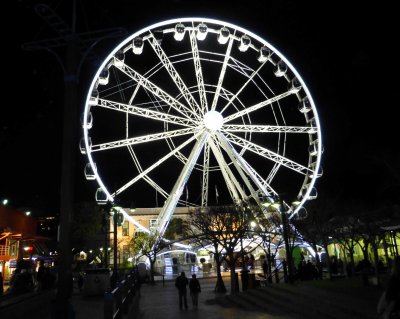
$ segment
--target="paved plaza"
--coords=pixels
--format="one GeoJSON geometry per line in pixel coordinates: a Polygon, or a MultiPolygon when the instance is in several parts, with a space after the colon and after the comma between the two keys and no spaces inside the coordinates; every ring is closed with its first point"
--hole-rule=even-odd
{"type": "MultiPolygon", "coordinates": [[[[178,296],[173,279],[163,281],[157,281],[155,285],[143,284],[141,290],[138,307],[131,307],[129,314],[123,318],[156,319],[192,318],[213,319],[258,319],[262,318],[269,319],[311,319],[315,318],[334,319],[377,319],[376,307],[382,288],[377,286],[363,287],[361,279],[357,277],[352,279],[339,279],[332,281],[324,280],[322,286],[317,282],[300,282],[293,285],[282,283],[255,289],[250,289],[231,297],[229,291],[230,285],[229,277],[225,275],[224,280],[228,292],[224,294],[214,292],[216,278],[199,278],[202,289],[200,294],[198,309],[193,309],[190,297],[188,293],[189,310],[179,310],[178,296]]],[[[76,293],[72,299],[76,314],[76,319],[97,318],[103,318],[103,305],[101,297],[85,297],[76,293]]]]}
{"type": "MultiPolygon", "coordinates": [[[[171,319],[180,318],[223,319],[227,318],[232,319],[315,319],[377,319],[376,306],[383,289],[385,277],[382,277],[382,286],[371,285],[365,286],[359,276],[350,279],[344,278],[328,280],[297,282],[293,284],[279,283],[270,284],[265,287],[259,287],[242,291],[240,282],[240,294],[230,295],[230,276],[225,272],[224,281],[228,293],[215,293],[216,278],[212,276],[208,277],[198,276],[202,290],[199,297],[199,304],[197,309],[193,308],[189,294],[188,295],[189,310],[179,310],[178,294],[174,284],[175,277],[164,278],[158,277],[156,283],[152,285],[147,283],[142,285],[140,295],[135,297],[128,314],[123,315],[123,319],[171,319]]],[[[74,319],[104,319],[104,299],[103,295],[93,296],[87,296],[75,289],[71,301],[75,314],[74,319]]],[[[20,312],[24,308],[29,309],[30,319],[55,319],[50,316],[51,302],[54,298],[54,291],[49,291],[42,294],[40,307],[28,296],[24,296],[16,306],[16,311],[20,312]]],[[[15,318],[19,318],[15,312],[15,318]]]]}
{"type": "MultiPolygon", "coordinates": [[[[193,308],[189,294],[188,299],[189,310],[180,310],[178,304],[178,296],[177,291],[172,281],[166,282],[164,288],[160,282],[156,287],[148,285],[143,286],[141,294],[139,314],[137,318],[144,319],[164,319],[187,318],[220,319],[251,319],[257,319],[264,318],[269,319],[280,318],[284,319],[290,317],[269,315],[261,311],[250,311],[231,305],[224,306],[215,299],[219,297],[222,298],[226,294],[219,294],[214,292],[215,284],[215,278],[211,279],[205,279],[203,278],[199,280],[202,287],[202,291],[199,296],[199,305],[197,309],[193,308]]],[[[228,281],[230,279],[225,276],[224,281],[229,289],[228,281]]]]}
{"type": "MultiPolygon", "coordinates": [[[[279,315],[271,315],[267,314],[263,311],[252,311],[250,312],[246,309],[241,309],[233,304],[222,305],[225,302],[218,302],[217,298],[224,298],[229,292],[223,294],[214,292],[216,277],[209,278],[199,278],[202,290],[199,296],[199,304],[197,309],[193,309],[189,293],[188,294],[188,310],[180,310],[178,303],[178,295],[177,290],[174,285],[174,280],[170,279],[166,279],[163,284],[161,280],[157,281],[155,285],[143,284],[141,288],[141,295],[139,299],[139,309],[132,307],[130,313],[123,318],[158,319],[192,318],[215,319],[222,319],[226,318],[233,319],[258,319],[262,318],[269,319],[289,319],[290,317],[279,315]]],[[[86,297],[76,294],[72,300],[76,314],[76,319],[99,318],[103,318],[103,308],[101,302],[101,298],[95,297],[86,297]]],[[[229,282],[229,277],[225,276],[224,281],[228,291],[230,287],[229,282]]]]}

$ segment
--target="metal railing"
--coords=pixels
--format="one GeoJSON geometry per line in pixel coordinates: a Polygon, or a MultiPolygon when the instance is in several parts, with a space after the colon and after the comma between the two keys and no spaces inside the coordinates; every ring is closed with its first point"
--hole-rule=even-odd
{"type": "Polygon", "coordinates": [[[116,288],[112,290],[105,292],[104,297],[104,319],[121,319],[124,315],[128,315],[131,304],[137,305],[132,301],[134,301],[136,294],[137,287],[135,275],[134,273],[130,273],[125,279],[118,283],[116,288]]]}
{"type": "Polygon", "coordinates": [[[0,245],[0,256],[8,256],[9,254],[9,250],[10,246],[6,245],[0,245]]]}

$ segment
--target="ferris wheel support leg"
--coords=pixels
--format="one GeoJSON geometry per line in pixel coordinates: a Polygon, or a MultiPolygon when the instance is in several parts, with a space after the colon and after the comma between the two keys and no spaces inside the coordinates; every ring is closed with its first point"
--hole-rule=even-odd
{"type": "Polygon", "coordinates": [[[249,168],[246,162],[228,141],[223,134],[217,133],[218,140],[220,141],[221,145],[228,155],[238,170],[246,185],[250,190],[254,198],[258,204],[261,204],[259,197],[256,194],[247,177],[243,174],[243,170],[247,174],[256,185],[260,189],[264,195],[268,197],[270,196],[268,192],[249,168]]]}
{"type": "Polygon", "coordinates": [[[160,238],[162,237],[167,227],[172,214],[183,192],[184,187],[196,163],[205,143],[208,134],[205,130],[199,137],[195,145],[192,150],[190,155],[173,188],[170,195],[167,200],[160,214],[157,222],[158,228],[158,233],[160,238]]]}
{"type": "Polygon", "coordinates": [[[238,191],[239,189],[243,200],[246,196],[243,191],[240,187],[239,184],[233,174],[229,167],[225,161],[220,151],[215,144],[214,141],[210,141],[210,145],[214,155],[221,169],[221,172],[228,188],[234,201],[237,203],[240,201],[240,197],[238,191]]]}
{"type": "Polygon", "coordinates": [[[208,142],[209,138],[208,138],[205,145],[204,150],[203,168],[202,185],[202,207],[206,207],[208,202],[208,193],[209,175],[209,171],[210,165],[209,166],[210,157],[210,146],[208,142]]]}
{"type": "Polygon", "coordinates": [[[231,150],[231,146],[229,146],[229,144],[222,143],[220,140],[220,143],[222,147],[226,152],[237,170],[245,184],[249,190],[251,194],[251,196],[255,199],[258,204],[259,202],[259,198],[256,191],[255,191],[248,178],[245,174],[242,168],[239,164],[235,157],[233,152],[231,150]]]}

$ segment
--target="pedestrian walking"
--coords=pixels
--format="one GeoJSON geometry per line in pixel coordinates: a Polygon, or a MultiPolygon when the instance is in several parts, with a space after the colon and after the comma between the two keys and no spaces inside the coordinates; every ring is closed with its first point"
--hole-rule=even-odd
{"type": "Polygon", "coordinates": [[[45,261],[41,260],[39,261],[39,265],[36,277],[37,278],[38,286],[38,291],[43,290],[43,282],[45,269],[44,262],[45,261]]]}
{"type": "Polygon", "coordinates": [[[177,277],[175,282],[175,286],[178,290],[179,298],[179,307],[181,310],[184,305],[185,309],[186,310],[188,309],[187,300],[187,291],[186,287],[188,286],[189,282],[185,275],[185,272],[182,271],[180,276],[177,277]]]}
{"type": "Polygon", "coordinates": [[[268,272],[268,263],[266,258],[264,258],[262,265],[263,273],[265,278],[267,278],[268,272]]]}
{"type": "Polygon", "coordinates": [[[83,290],[84,278],[84,274],[81,270],[78,274],[78,286],[79,292],[82,292],[83,290]]]}
{"type": "Polygon", "coordinates": [[[197,309],[198,305],[198,298],[200,291],[201,293],[201,288],[199,280],[197,279],[195,274],[192,274],[192,277],[189,283],[189,288],[192,301],[192,302],[194,309],[197,309]]]}

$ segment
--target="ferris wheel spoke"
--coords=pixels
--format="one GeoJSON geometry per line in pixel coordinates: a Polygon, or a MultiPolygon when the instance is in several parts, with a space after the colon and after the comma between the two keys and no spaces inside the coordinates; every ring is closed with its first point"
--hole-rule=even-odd
{"type": "Polygon", "coordinates": [[[156,223],[159,236],[162,237],[167,227],[174,210],[183,192],[184,186],[185,186],[202,150],[208,136],[208,132],[204,130],[198,137],[197,141],[192,150],[172,190],[170,195],[165,203],[156,223]]]}
{"type": "Polygon", "coordinates": [[[192,127],[197,126],[195,122],[191,119],[187,119],[166,113],[152,110],[148,108],[144,108],[136,106],[112,101],[103,99],[98,99],[98,106],[101,107],[110,109],[126,113],[151,119],[158,121],[166,122],[174,124],[188,127],[192,127]]]}
{"type": "Polygon", "coordinates": [[[141,84],[141,86],[158,97],[178,112],[185,116],[189,119],[199,119],[199,115],[192,110],[188,108],[183,104],[178,101],[163,90],[158,86],[153,83],[145,77],[124,63],[122,66],[116,67],[135,81],[141,84]]]}
{"type": "Polygon", "coordinates": [[[281,165],[282,164],[276,163],[275,163],[273,167],[265,180],[265,182],[269,185],[272,181],[277,173],[281,165]]]}
{"type": "Polygon", "coordinates": [[[313,171],[306,167],[284,157],[256,144],[235,135],[227,132],[226,134],[229,139],[229,141],[243,148],[251,151],[274,162],[278,163],[299,173],[305,175],[313,171]]]}
{"type": "Polygon", "coordinates": [[[208,197],[209,179],[210,159],[210,147],[209,142],[210,138],[209,136],[204,147],[203,167],[202,182],[202,194],[201,205],[202,207],[206,207],[208,203],[208,197]]]}
{"type": "Polygon", "coordinates": [[[259,72],[266,62],[263,62],[258,68],[258,69],[253,72],[242,86],[231,98],[228,102],[223,108],[220,112],[222,114],[228,107],[239,95],[252,80],[253,82],[253,79],[259,72]]]}
{"type": "Polygon", "coordinates": [[[211,108],[212,111],[214,111],[216,107],[220,93],[222,86],[223,81],[225,77],[226,71],[228,64],[232,47],[233,42],[233,38],[230,38],[225,55],[221,70],[219,77],[218,82],[214,96],[211,108]]]}
{"type": "Polygon", "coordinates": [[[263,185],[268,191],[268,192],[273,194],[277,196],[277,197],[279,196],[277,191],[271,186],[267,179],[264,179],[249,163],[243,158],[242,158],[243,160],[246,164],[249,169],[254,175],[261,185],[263,185]]]}
{"type": "Polygon", "coordinates": [[[289,126],[259,125],[233,125],[227,124],[223,126],[223,132],[239,132],[254,133],[259,132],[264,133],[262,132],[271,133],[306,133],[310,134],[316,132],[316,128],[308,126],[289,126]]]}
{"type": "MultiPolygon", "coordinates": [[[[166,191],[151,178],[149,176],[145,175],[143,178],[146,182],[156,190],[162,197],[166,199],[169,195],[166,191]]],[[[137,157],[132,147],[129,144],[128,148],[134,163],[139,173],[143,172],[143,170],[137,157]]],[[[191,203],[191,206],[196,206],[195,204],[191,203]]]]}
{"type": "Polygon", "coordinates": [[[210,143],[211,148],[220,168],[225,181],[229,191],[230,191],[231,196],[235,203],[238,203],[240,200],[240,198],[244,200],[247,197],[244,191],[240,186],[240,185],[229,166],[226,162],[219,148],[212,139],[210,143]]]}
{"type": "MultiPolygon", "coordinates": [[[[127,147],[138,172],[142,174],[143,170],[139,161],[134,150],[133,149],[131,145],[127,145],[129,146],[127,147]]],[[[144,176],[144,179],[154,188],[161,194],[166,197],[167,195],[167,193],[154,181],[149,177],[148,176],[144,176]]]]}
{"type": "Polygon", "coordinates": [[[150,134],[142,136],[131,138],[110,142],[94,145],[92,145],[91,151],[93,152],[107,150],[120,147],[124,147],[129,145],[133,145],[142,143],[156,141],[164,139],[169,139],[174,137],[181,136],[193,133],[195,129],[190,128],[186,129],[182,129],[171,131],[164,132],[160,133],[150,134]]]}
{"type": "Polygon", "coordinates": [[[250,191],[251,195],[256,201],[259,205],[261,202],[257,192],[252,185],[248,177],[256,184],[258,189],[261,191],[263,196],[270,197],[270,193],[268,191],[257,178],[254,174],[249,168],[247,163],[234,148],[222,133],[217,133],[216,135],[221,146],[228,155],[236,168],[242,179],[245,183],[247,187],[250,191]]]}
{"type": "Polygon", "coordinates": [[[204,115],[208,110],[208,106],[205,89],[204,82],[203,74],[201,66],[199,51],[195,31],[191,31],[190,34],[190,38],[192,50],[193,60],[195,69],[195,73],[197,81],[199,93],[200,98],[201,112],[204,115]]]}
{"type": "Polygon", "coordinates": [[[138,175],[120,188],[116,191],[114,192],[113,197],[121,193],[128,188],[141,179],[150,172],[154,169],[160,165],[183,148],[189,144],[199,136],[202,132],[203,131],[199,131],[193,136],[170,152],[161,158],[161,159],[154,163],[145,170],[143,171],[138,175]]]}
{"type": "Polygon", "coordinates": [[[196,113],[196,111],[201,110],[197,102],[193,97],[186,85],[172,63],[169,58],[166,54],[157,40],[153,35],[149,40],[150,44],[162,63],[172,79],[187,102],[190,105],[192,112],[196,113]]]}
{"type": "MultiPolygon", "coordinates": [[[[231,161],[234,165],[242,180],[245,184],[250,193],[250,197],[245,195],[244,199],[248,199],[246,198],[251,197],[259,204],[261,204],[260,199],[256,190],[255,190],[248,177],[231,152],[226,151],[231,161]]],[[[216,144],[218,141],[218,145],[221,145],[221,143],[217,138],[216,140],[216,144]]],[[[245,194],[245,190],[242,190],[241,193],[245,194]]],[[[242,189],[241,185],[238,189],[242,189]]]]}
{"type": "Polygon", "coordinates": [[[262,102],[256,104],[231,115],[224,118],[224,123],[226,123],[230,121],[239,117],[241,117],[259,109],[265,106],[269,105],[282,99],[294,93],[288,91],[281,94],[262,102]]]}

